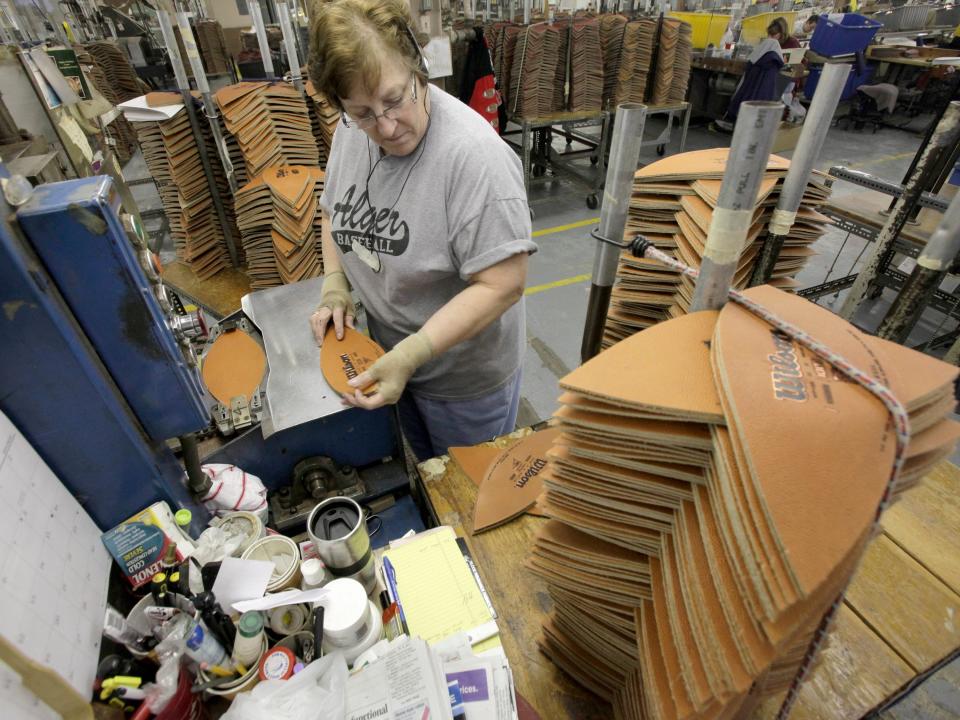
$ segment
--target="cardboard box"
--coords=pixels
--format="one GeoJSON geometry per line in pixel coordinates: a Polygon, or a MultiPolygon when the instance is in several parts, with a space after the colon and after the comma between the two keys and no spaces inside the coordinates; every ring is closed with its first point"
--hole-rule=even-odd
{"type": "Polygon", "coordinates": [[[191,555],[195,549],[193,542],[181,532],[167,503],[157,502],[102,535],[102,541],[133,587],[137,589],[150,582],[154,575],[160,571],[162,561],[171,543],[177,542],[176,554],[178,563],[191,555]]]}

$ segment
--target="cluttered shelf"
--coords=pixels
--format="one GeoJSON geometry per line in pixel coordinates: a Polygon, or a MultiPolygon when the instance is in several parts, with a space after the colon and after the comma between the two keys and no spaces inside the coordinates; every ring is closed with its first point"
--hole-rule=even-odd
{"type": "MultiPolygon", "coordinates": [[[[957,631],[934,632],[933,628],[960,605],[960,564],[949,548],[960,531],[960,469],[945,461],[883,516],[883,533],[873,541],[851,586],[823,658],[803,687],[793,716],[800,718],[858,718],[876,708],[886,706],[957,654],[957,631]],[[833,689],[850,677],[862,679],[855,691],[837,694],[833,689]]],[[[479,534],[472,534],[477,487],[457,462],[445,456],[418,465],[426,497],[438,523],[452,526],[466,542],[499,616],[500,637],[512,669],[518,690],[545,719],[610,717],[610,706],[574,682],[538,650],[537,636],[552,604],[543,581],[524,567],[535,536],[547,521],[529,514],[479,534]]],[[[781,697],[773,697],[757,709],[755,718],[773,718],[780,706],[781,697]]],[[[487,444],[491,447],[503,448],[532,432],[526,428],[487,444]]]]}

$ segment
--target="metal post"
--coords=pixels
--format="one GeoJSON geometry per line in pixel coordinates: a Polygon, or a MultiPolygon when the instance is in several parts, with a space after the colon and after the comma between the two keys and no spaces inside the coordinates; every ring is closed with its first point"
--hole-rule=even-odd
{"type": "Polygon", "coordinates": [[[792,227],[814,164],[820,153],[849,73],[851,65],[843,63],[826,64],[808,113],[775,209],[769,227],[767,236],[750,282],[751,286],[763,284],[769,281],[785,239],[792,227]]]}
{"type": "Polygon", "coordinates": [[[955,365],[960,364],[960,337],[958,337],[943,358],[945,362],[955,365]]]}
{"type": "Polygon", "coordinates": [[[168,57],[173,70],[178,89],[186,91],[189,96],[190,84],[182,60],[174,31],[171,23],[170,14],[174,12],[172,6],[168,7],[158,7],[156,11],[162,36],[168,52],[168,57]]]}
{"type": "Polygon", "coordinates": [[[202,470],[198,449],[198,442],[195,434],[191,433],[179,437],[184,464],[188,480],[188,488],[199,497],[204,497],[209,491],[212,486],[212,481],[202,470]]]}
{"type": "MultiPolygon", "coordinates": [[[[903,177],[902,184],[906,184],[916,168],[920,155],[929,143],[934,131],[950,102],[955,96],[960,85],[960,74],[952,73],[941,83],[946,83],[949,89],[940,96],[944,98],[941,105],[934,110],[934,117],[929,124],[917,152],[903,177]]],[[[893,211],[897,199],[893,199],[888,208],[889,213],[893,211]]]]}
{"type": "Polygon", "coordinates": [[[870,284],[877,276],[882,260],[891,249],[893,244],[906,222],[911,211],[930,182],[936,170],[936,159],[941,152],[948,151],[960,136],[960,102],[954,101],[949,105],[917,162],[916,170],[905,185],[903,193],[897,200],[892,211],[877,236],[870,255],[857,275],[856,279],[845,300],[839,315],[850,321],[868,293],[870,284]]]}
{"type": "Polygon", "coordinates": [[[940,223],[923,249],[909,278],[885,316],[877,332],[877,336],[903,344],[921,317],[923,312],[946,273],[950,270],[960,250],[960,194],[952,200],[940,223]]]}
{"type": "MultiPolygon", "coordinates": [[[[647,112],[647,106],[636,103],[624,103],[617,107],[599,227],[600,237],[620,241],[625,229],[647,112]]],[[[581,350],[581,357],[584,363],[599,352],[610,299],[616,275],[620,252],[619,248],[606,242],[597,242],[591,285],[581,350]]]]}
{"type": "Polygon", "coordinates": [[[248,7],[255,28],[266,78],[270,80],[275,79],[275,75],[270,48],[262,15],[262,10],[260,4],[260,0],[250,0],[248,7]]]}
{"type": "MultiPolygon", "coordinates": [[[[225,174],[231,193],[237,193],[237,184],[233,166],[219,125],[217,108],[213,100],[209,85],[202,62],[186,12],[178,9],[177,20],[181,35],[194,76],[196,86],[201,95],[204,107],[204,112],[208,120],[220,162],[225,174]]],[[[236,266],[235,250],[231,252],[231,256],[236,266]]],[[[232,232],[227,247],[233,246],[232,232]]]]}
{"type": "MultiPolygon", "coordinates": [[[[188,116],[192,132],[196,141],[198,152],[217,216],[233,266],[239,266],[234,239],[227,220],[221,196],[214,177],[201,127],[199,123],[190,90],[190,85],[180,55],[168,10],[158,7],[156,11],[159,23],[188,116]]],[[[188,38],[192,43],[193,37],[191,33],[184,36],[185,48],[188,38]]],[[[207,82],[201,68],[198,81],[207,82]]]]}
{"type": "Polygon", "coordinates": [[[731,144],[726,168],[719,193],[717,206],[713,212],[699,275],[696,284],[690,312],[719,309],[725,304],[753,217],[759,185],[764,175],[774,138],[782,112],[782,103],[749,101],[741,104],[731,144]]]}
{"type": "Polygon", "coordinates": [[[277,10],[289,67],[294,85],[298,91],[303,92],[304,88],[301,71],[301,66],[295,44],[293,28],[291,22],[289,10],[285,0],[279,0],[277,4],[277,10]]]}
{"type": "Polygon", "coordinates": [[[532,0],[523,0],[523,19],[524,25],[530,25],[530,20],[531,8],[532,0]]]}

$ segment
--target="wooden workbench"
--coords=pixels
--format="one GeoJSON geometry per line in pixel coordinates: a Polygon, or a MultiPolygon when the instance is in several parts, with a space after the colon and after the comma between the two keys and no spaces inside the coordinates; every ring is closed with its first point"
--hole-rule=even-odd
{"type": "MultiPolygon", "coordinates": [[[[886,213],[892,199],[891,197],[868,189],[864,189],[835,197],[827,205],[830,211],[849,218],[854,221],[877,229],[881,229],[889,217],[886,213]]],[[[899,236],[924,246],[937,226],[943,215],[935,211],[923,209],[918,217],[918,223],[906,223],[899,236]]]]}
{"type": "MultiPolygon", "coordinates": [[[[542,720],[560,720],[567,717],[582,720],[607,720],[610,716],[610,707],[591,693],[577,685],[537,649],[537,640],[541,619],[552,607],[544,582],[525,569],[524,562],[533,538],[544,520],[525,515],[515,521],[471,537],[473,508],[477,497],[476,487],[446,456],[422,463],[418,466],[429,503],[439,523],[453,527],[458,535],[465,538],[498,615],[501,639],[511,665],[518,691],[539,714],[542,720]]],[[[509,438],[530,433],[522,430],[495,443],[501,446],[507,444],[509,438]]]]}
{"type": "Polygon", "coordinates": [[[200,280],[187,264],[180,261],[175,261],[163,266],[161,278],[162,282],[178,294],[185,304],[190,301],[220,319],[240,309],[242,297],[250,292],[250,280],[244,272],[235,268],[226,268],[207,280],[200,280]]]}
{"type": "MultiPolygon", "coordinates": [[[[960,639],[960,469],[945,462],[883,516],[883,533],[873,541],[849,590],[846,601],[817,668],[803,688],[791,720],[853,720],[897,696],[904,689],[958,652],[960,639]]],[[[502,640],[520,692],[544,720],[610,718],[610,706],[575,683],[537,649],[541,619],[550,611],[552,603],[543,582],[523,567],[533,539],[544,520],[526,515],[498,528],[471,537],[473,508],[478,494],[474,484],[445,456],[418,465],[428,501],[439,523],[452,526],[466,540],[497,612],[502,640]]],[[[772,718],[779,707],[779,699],[770,699],[753,717],[772,718]]],[[[502,446],[508,441],[500,438],[495,444],[502,446]]],[[[527,429],[507,437],[528,434],[527,429]]]]}

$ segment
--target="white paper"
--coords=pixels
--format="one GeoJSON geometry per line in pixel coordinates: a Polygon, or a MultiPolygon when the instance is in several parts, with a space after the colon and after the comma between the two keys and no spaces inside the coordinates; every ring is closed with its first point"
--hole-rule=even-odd
{"type": "MultiPolygon", "coordinates": [[[[91,518],[8,418],[0,411],[0,545],[4,550],[0,558],[0,634],[31,659],[55,671],[83,696],[88,697],[95,677],[106,605],[107,588],[112,559],[101,542],[101,533],[91,518]]],[[[16,684],[4,680],[0,685],[0,708],[14,702],[7,693],[17,694],[16,684]]]]}
{"type": "Polygon", "coordinates": [[[452,52],[450,39],[446,36],[440,37],[433,37],[423,49],[423,53],[427,60],[429,67],[429,74],[430,79],[450,76],[453,74],[452,63],[452,52]]]}
{"type": "Polygon", "coordinates": [[[427,716],[432,720],[452,720],[452,713],[439,659],[422,639],[403,636],[392,642],[389,652],[351,677],[347,684],[347,705],[346,720],[421,720],[427,716]]]}
{"type": "Polygon", "coordinates": [[[246,559],[228,557],[223,560],[212,589],[213,593],[222,607],[226,610],[232,607],[238,602],[263,598],[274,570],[274,564],[269,561],[246,559]]]}
{"type": "Polygon", "coordinates": [[[148,106],[145,94],[117,105],[129,122],[153,122],[166,120],[172,118],[184,108],[183,103],[153,107],[148,106]]]}
{"type": "Polygon", "coordinates": [[[265,596],[260,599],[255,599],[234,603],[233,608],[240,613],[256,610],[267,610],[291,604],[320,602],[328,593],[325,587],[303,591],[294,589],[265,596]]]}
{"type": "Polygon", "coordinates": [[[516,716],[513,689],[512,675],[505,660],[475,656],[461,660],[444,663],[445,679],[447,683],[455,681],[459,684],[460,693],[467,720],[513,720],[516,716]]]}

